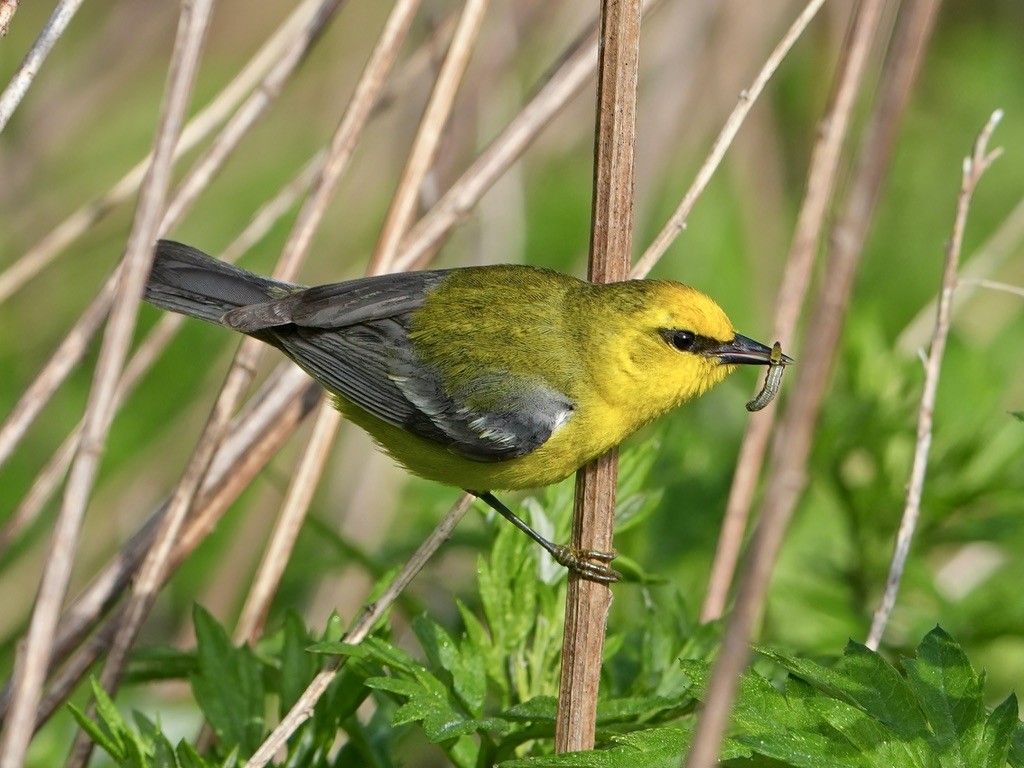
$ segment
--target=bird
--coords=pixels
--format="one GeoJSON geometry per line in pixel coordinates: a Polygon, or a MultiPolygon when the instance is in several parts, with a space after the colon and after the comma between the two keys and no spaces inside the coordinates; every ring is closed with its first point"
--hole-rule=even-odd
{"type": "Polygon", "coordinates": [[[622,576],[608,565],[616,553],[581,551],[545,539],[504,505],[493,492],[534,488],[556,483],[676,407],[710,389],[740,365],[788,365],[794,360],[736,332],[720,305],[699,290],[674,281],[641,279],[598,285],[553,270],[523,265],[492,265],[384,274],[310,287],[270,279],[220,261],[189,245],[160,239],[143,296],[149,303],[251,336],[277,348],[323,386],[342,415],[367,432],[384,451],[413,474],[470,492],[522,530],[566,567],[591,580],[609,584],[622,576]]]}

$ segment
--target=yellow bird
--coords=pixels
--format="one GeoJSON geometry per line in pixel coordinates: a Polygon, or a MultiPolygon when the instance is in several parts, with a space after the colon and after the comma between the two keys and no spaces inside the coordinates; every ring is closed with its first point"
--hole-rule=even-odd
{"type": "Polygon", "coordinates": [[[562,564],[596,581],[614,581],[620,576],[607,565],[613,554],[577,551],[548,541],[530,528],[491,493],[555,484],[665,413],[720,382],[738,364],[780,365],[770,348],[737,333],[721,308],[705,294],[677,282],[650,280],[596,285],[550,270],[526,266],[502,265],[390,274],[307,288],[254,275],[180,243],[160,240],[144,297],[154,305],[239,331],[277,347],[327,389],[342,415],[366,430],[388,454],[418,476],[470,491],[531,536],[562,564]]]}

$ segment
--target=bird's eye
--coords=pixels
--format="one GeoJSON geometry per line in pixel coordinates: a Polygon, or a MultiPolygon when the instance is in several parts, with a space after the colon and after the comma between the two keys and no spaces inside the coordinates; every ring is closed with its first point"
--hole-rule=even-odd
{"type": "Polygon", "coordinates": [[[671,338],[671,342],[674,347],[681,351],[690,351],[693,347],[696,340],[695,334],[684,330],[674,331],[671,338]]]}

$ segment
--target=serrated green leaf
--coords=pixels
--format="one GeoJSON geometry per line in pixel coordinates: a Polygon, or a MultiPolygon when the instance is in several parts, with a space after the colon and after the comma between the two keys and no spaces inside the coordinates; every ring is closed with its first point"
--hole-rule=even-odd
{"type": "Polygon", "coordinates": [[[305,650],[310,653],[329,655],[347,656],[354,658],[364,658],[372,653],[361,643],[349,643],[337,640],[317,642],[306,646],[305,650]]]}
{"type": "Polygon", "coordinates": [[[834,697],[855,705],[893,729],[898,734],[907,738],[926,732],[927,724],[910,687],[898,671],[878,654],[859,643],[850,641],[841,658],[832,668],[770,649],[758,649],[761,654],[771,659],[802,679],[834,697]]]}
{"type": "Polygon", "coordinates": [[[507,659],[494,643],[489,633],[481,622],[463,602],[457,600],[457,605],[461,616],[470,647],[464,651],[471,653],[480,658],[484,665],[486,677],[497,689],[498,695],[502,701],[507,701],[509,696],[509,684],[505,669],[505,663],[507,659]]]}
{"type": "Polygon", "coordinates": [[[117,762],[123,762],[125,758],[125,749],[120,739],[86,716],[84,712],[72,703],[66,705],[81,729],[90,737],[94,743],[106,752],[117,762]]]}
{"type": "Polygon", "coordinates": [[[953,768],[973,768],[977,765],[985,728],[985,710],[982,698],[983,681],[974,671],[959,645],[941,628],[937,627],[926,635],[919,647],[916,659],[902,659],[908,681],[932,729],[936,751],[944,765],[953,768]]]}
{"type": "Polygon", "coordinates": [[[504,711],[501,716],[508,720],[519,721],[554,722],[557,712],[557,698],[553,696],[535,696],[504,711]]]}
{"type": "Polygon", "coordinates": [[[198,669],[190,678],[196,699],[217,736],[221,748],[226,751],[238,746],[245,755],[250,755],[260,744],[263,732],[264,694],[261,665],[247,646],[235,648],[227,634],[206,610],[197,605],[193,611],[196,632],[198,669]]]}
{"type": "Polygon", "coordinates": [[[842,752],[851,764],[867,766],[871,768],[938,768],[938,764],[922,733],[907,737],[900,735],[875,718],[856,707],[843,701],[819,694],[806,701],[806,706],[818,715],[842,736],[847,744],[832,739],[833,748],[837,753],[842,752]],[[847,752],[845,746],[853,747],[847,752]]]}
{"type": "Polygon", "coordinates": [[[162,732],[158,732],[154,734],[152,742],[153,749],[152,768],[179,768],[178,763],[174,749],[170,742],[162,732]]]}
{"type": "Polygon", "coordinates": [[[1012,694],[992,711],[986,721],[982,747],[980,753],[981,761],[978,768],[1004,768],[1009,758],[1011,743],[1015,729],[1021,725],[1018,716],[1018,706],[1016,696],[1012,694]]]}
{"type": "Polygon", "coordinates": [[[123,680],[123,684],[135,684],[166,680],[183,680],[197,667],[194,653],[164,646],[144,647],[134,649],[123,680]]]}
{"type": "Polygon", "coordinates": [[[326,642],[341,640],[345,633],[345,625],[344,621],[336,611],[331,613],[325,626],[321,641],[326,642]]]}
{"type": "MultiPolygon", "coordinates": [[[[505,761],[498,765],[502,768],[678,768],[689,746],[691,735],[689,731],[677,728],[662,727],[637,731],[614,738],[616,745],[608,749],[586,751],[505,761]]],[[[732,743],[725,743],[721,755],[722,760],[734,759],[749,754],[747,750],[732,743]]]]}
{"type": "Polygon", "coordinates": [[[284,717],[301,695],[315,674],[318,667],[316,657],[305,650],[310,640],[305,624],[297,613],[290,610],[286,616],[283,628],[284,637],[280,656],[281,662],[280,675],[279,708],[280,716],[284,717]]]}
{"type": "Polygon", "coordinates": [[[128,739],[126,743],[126,753],[123,765],[129,768],[151,768],[150,764],[143,746],[133,732],[131,732],[132,738],[128,739]]]}
{"type": "Polygon", "coordinates": [[[1024,724],[1019,721],[1014,726],[1008,757],[1008,763],[1014,768],[1024,768],[1024,724]]]}
{"type": "Polygon", "coordinates": [[[680,701],[675,698],[652,696],[648,697],[616,698],[599,700],[597,708],[597,725],[606,725],[619,722],[643,722],[680,706],[680,701]]]}
{"type": "Polygon", "coordinates": [[[101,728],[105,728],[109,736],[119,741],[123,750],[129,740],[133,738],[131,730],[127,722],[123,717],[106,691],[99,683],[97,679],[93,677],[90,681],[97,717],[101,728]]]}
{"type": "Polygon", "coordinates": [[[180,768],[213,768],[213,764],[205,760],[188,741],[182,740],[177,746],[175,751],[180,768]]]}
{"type": "Polygon", "coordinates": [[[471,653],[464,654],[457,644],[445,630],[437,623],[423,617],[418,617],[413,622],[412,628],[432,665],[448,673],[451,679],[451,686],[463,705],[474,716],[478,717],[482,715],[486,691],[486,679],[483,659],[478,655],[471,653]]]}

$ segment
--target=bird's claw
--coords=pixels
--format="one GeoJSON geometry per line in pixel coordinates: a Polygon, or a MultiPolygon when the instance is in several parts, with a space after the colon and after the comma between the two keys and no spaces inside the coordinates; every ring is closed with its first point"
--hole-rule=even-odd
{"type": "Polygon", "coordinates": [[[609,552],[594,550],[581,550],[570,546],[560,545],[555,545],[552,554],[556,562],[585,579],[604,584],[610,584],[621,580],[622,575],[607,564],[617,557],[618,553],[614,551],[609,552]],[[591,562],[595,560],[600,562],[591,562]]]}

